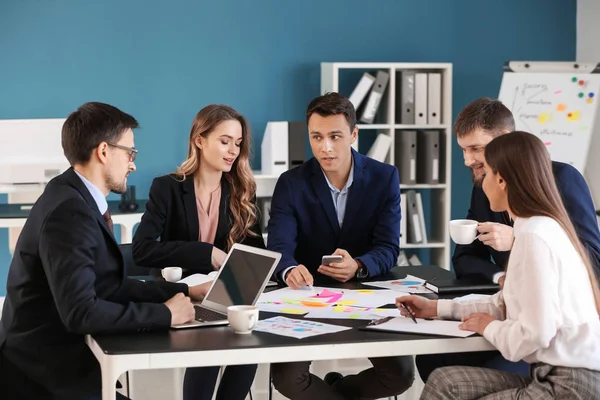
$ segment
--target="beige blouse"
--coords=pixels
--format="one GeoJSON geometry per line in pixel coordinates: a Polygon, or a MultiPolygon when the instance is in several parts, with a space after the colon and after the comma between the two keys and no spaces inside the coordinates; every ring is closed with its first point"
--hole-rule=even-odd
{"type": "Polygon", "coordinates": [[[199,241],[214,244],[215,237],[219,218],[219,209],[221,194],[221,186],[219,186],[211,195],[209,210],[204,209],[197,195],[196,200],[199,224],[199,241]]]}

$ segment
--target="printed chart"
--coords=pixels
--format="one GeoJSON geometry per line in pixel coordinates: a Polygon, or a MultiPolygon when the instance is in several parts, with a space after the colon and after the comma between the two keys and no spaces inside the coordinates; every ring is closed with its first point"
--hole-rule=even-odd
{"type": "Polygon", "coordinates": [[[280,316],[260,321],[258,323],[254,330],[256,331],[297,338],[301,339],[313,336],[339,332],[352,329],[349,327],[337,326],[308,320],[292,319],[280,316]]]}

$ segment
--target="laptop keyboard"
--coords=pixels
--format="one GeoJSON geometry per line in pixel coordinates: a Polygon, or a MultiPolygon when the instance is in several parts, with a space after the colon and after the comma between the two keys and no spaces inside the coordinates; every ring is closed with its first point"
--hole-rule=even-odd
{"type": "Polygon", "coordinates": [[[206,322],[223,320],[227,318],[226,316],[220,313],[207,309],[198,306],[194,306],[195,310],[195,319],[198,321],[208,321],[206,322]]]}

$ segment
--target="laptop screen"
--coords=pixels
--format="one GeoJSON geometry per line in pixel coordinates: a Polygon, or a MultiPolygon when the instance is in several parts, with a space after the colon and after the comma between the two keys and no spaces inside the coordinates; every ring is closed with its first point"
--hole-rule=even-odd
{"type": "Polygon", "coordinates": [[[276,259],[269,256],[248,252],[234,248],[231,253],[226,263],[222,266],[222,270],[208,295],[205,300],[227,307],[233,305],[252,305],[254,302],[266,279],[270,277],[271,269],[276,259]]]}

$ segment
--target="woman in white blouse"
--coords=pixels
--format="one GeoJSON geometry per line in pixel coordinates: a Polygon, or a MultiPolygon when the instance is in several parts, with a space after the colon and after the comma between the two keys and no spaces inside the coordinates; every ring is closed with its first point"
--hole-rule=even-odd
{"type": "Polygon", "coordinates": [[[490,202],[491,209],[497,212],[508,211],[514,222],[514,242],[508,264],[503,289],[494,296],[469,301],[451,300],[430,300],[420,296],[406,296],[397,299],[397,304],[402,313],[407,315],[400,303],[405,303],[415,316],[423,318],[435,317],[462,321],[461,329],[480,333],[501,352],[504,357],[512,361],[523,360],[531,364],[531,372],[528,378],[506,372],[474,367],[455,366],[439,368],[429,378],[422,394],[421,399],[546,399],[550,398],[571,399],[600,399],[600,292],[597,279],[566,212],[554,180],[549,154],[542,141],[535,136],[525,132],[514,132],[496,137],[485,148],[485,175],[482,187],[490,202]]]}

